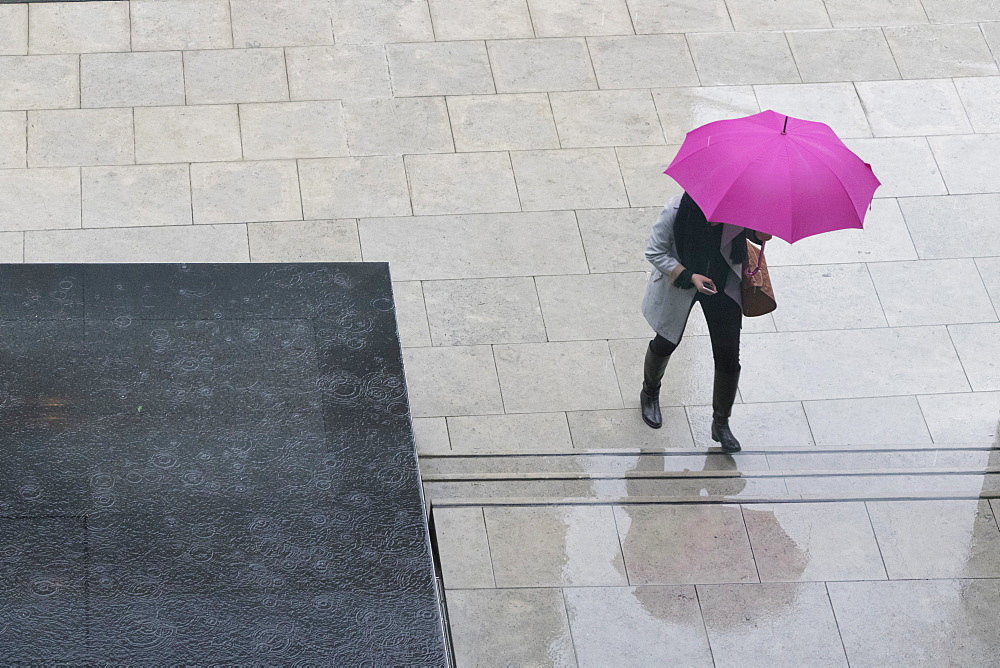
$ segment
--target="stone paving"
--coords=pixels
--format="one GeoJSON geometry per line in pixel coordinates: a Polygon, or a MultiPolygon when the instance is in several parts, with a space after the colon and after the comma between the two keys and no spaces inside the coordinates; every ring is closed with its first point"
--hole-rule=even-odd
{"type": "MultiPolygon", "coordinates": [[[[1000,68],[1000,5],[992,0],[407,0],[135,0],[0,5],[0,262],[121,262],[388,261],[391,265],[418,449],[424,453],[563,451],[585,448],[702,448],[707,441],[712,363],[704,320],[697,311],[667,372],[663,395],[665,427],[657,433],[644,427],[636,410],[648,328],[638,309],[649,266],[641,254],[656,212],[678,187],[662,173],[689,129],[704,122],[770,109],[829,123],[883,180],[864,228],[767,248],[780,309],[744,323],[742,387],[732,422],[745,447],[930,446],[995,443],[1000,405],[1000,68]]],[[[879,663],[879,655],[853,655],[847,636],[870,633],[854,610],[891,617],[945,591],[961,632],[981,638],[973,610],[998,610],[996,580],[894,582],[873,601],[868,583],[833,583],[826,587],[853,664],[879,663]]],[[[712,654],[719,665],[742,646],[712,631],[736,606],[773,596],[816,612],[803,630],[830,628],[815,584],[750,587],[737,581],[650,592],[651,605],[690,614],[690,596],[700,597],[712,654]]],[[[487,603],[529,625],[560,590],[497,582],[505,590],[487,603]]],[[[568,649],[532,661],[611,665],[575,629],[568,649]]],[[[569,610],[598,610],[625,590],[564,589],[569,610]]],[[[473,594],[450,597],[456,648],[480,631],[467,625],[473,594]]],[[[976,651],[1000,646],[992,635],[964,658],[995,660],[976,651]]],[[[705,638],[690,639],[691,655],[704,658],[705,638]]]]}

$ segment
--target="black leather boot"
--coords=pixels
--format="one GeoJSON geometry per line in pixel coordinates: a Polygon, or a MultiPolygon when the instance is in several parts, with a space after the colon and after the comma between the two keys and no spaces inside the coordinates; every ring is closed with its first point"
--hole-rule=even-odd
{"type": "Polygon", "coordinates": [[[731,373],[716,369],[714,380],[713,405],[713,418],[711,433],[713,440],[720,443],[722,449],[726,452],[737,452],[741,450],[741,446],[729,427],[729,420],[737,391],[740,372],[731,373]]]}
{"type": "Polygon", "coordinates": [[[651,347],[647,347],[644,364],[644,378],[643,385],[640,395],[640,401],[642,417],[646,424],[655,429],[662,427],[662,419],[659,401],[660,384],[670,356],[662,356],[652,351],[651,347]]]}

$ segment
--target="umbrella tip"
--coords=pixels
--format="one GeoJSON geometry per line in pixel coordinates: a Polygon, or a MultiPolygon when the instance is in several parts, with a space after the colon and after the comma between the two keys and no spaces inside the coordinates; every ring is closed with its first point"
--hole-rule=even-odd
{"type": "Polygon", "coordinates": [[[781,133],[783,135],[787,134],[787,128],[788,118],[790,118],[786,115],[785,117],[783,129],[781,133]]]}

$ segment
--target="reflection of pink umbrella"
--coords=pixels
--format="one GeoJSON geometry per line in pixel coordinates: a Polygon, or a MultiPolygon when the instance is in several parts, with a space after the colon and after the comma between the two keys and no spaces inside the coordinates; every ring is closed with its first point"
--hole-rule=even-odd
{"type": "Polygon", "coordinates": [[[679,183],[699,205],[709,220],[733,224],[771,234],[791,242],[813,235],[838,229],[862,227],[865,213],[880,183],[868,165],[850,151],[828,125],[787,117],[771,110],[743,118],[713,122],[689,132],[677,155],[665,172],[679,183]]]}

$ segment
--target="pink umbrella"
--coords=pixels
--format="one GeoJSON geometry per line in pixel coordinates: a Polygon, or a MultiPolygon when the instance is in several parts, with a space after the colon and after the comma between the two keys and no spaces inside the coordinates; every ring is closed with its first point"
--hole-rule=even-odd
{"type": "Polygon", "coordinates": [[[792,118],[769,110],[747,117],[710,123],[689,132],[677,155],[664,173],[675,179],[691,196],[711,221],[728,223],[771,234],[791,243],[812,235],[844,228],[861,228],[874,193],[880,184],[870,166],[849,150],[827,124],[792,118]]]}

